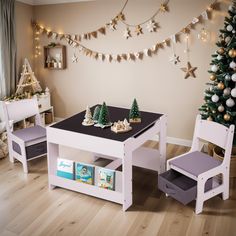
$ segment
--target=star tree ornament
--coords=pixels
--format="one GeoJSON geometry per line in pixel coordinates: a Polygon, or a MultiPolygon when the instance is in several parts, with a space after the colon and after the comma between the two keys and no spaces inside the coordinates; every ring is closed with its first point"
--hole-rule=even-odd
{"type": "Polygon", "coordinates": [[[137,25],[135,28],[135,32],[137,36],[141,34],[143,34],[142,29],[140,25],[137,25]]]}
{"type": "Polygon", "coordinates": [[[169,60],[172,64],[177,65],[180,61],[179,55],[178,57],[176,54],[172,54],[169,59],[169,60]]]}
{"type": "Polygon", "coordinates": [[[115,31],[116,29],[117,21],[114,19],[112,19],[108,25],[110,30],[115,31]]]}
{"type": "Polygon", "coordinates": [[[149,32],[155,32],[157,27],[157,24],[153,19],[151,20],[147,23],[146,27],[149,32]]]}
{"type": "Polygon", "coordinates": [[[196,72],[194,71],[198,68],[196,67],[192,67],[189,61],[187,62],[187,66],[183,68],[181,68],[182,71],[186,73],[184,78],[186,79],[190,77],[196,78],[194,77],[196,77],[194,72],[196,72]]]}
{"type": "Polygon", "coordinates": [[[131,32],[128,27],[127,29],[126,27],[126,31],[125,29],[123,36],[127,39],[130,39],[128,38],[133,37],[131,36],[131,32]]]}
{"type": "Polygon", "coordinates": [[[72,57],[72,63],[77,63],[79,59],[77,55],[76,54],[75,52],[72,57]]]}

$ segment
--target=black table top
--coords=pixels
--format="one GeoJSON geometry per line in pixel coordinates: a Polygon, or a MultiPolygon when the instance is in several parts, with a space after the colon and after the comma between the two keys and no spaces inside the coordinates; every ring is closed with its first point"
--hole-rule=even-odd
{"type": "MultiPolygon", "coordinates": [[[[131,137],[136,137],[142,133],[151,126],[155,124],[155,123],[163,114],[154,113],[141,111],[141,115],[142,123],[131,123],[132,130],[128,132],[124,133],[120,133],[116,134],[108,127],[103,129],[99,127],[89,126],[83,126],[82,124],[85,114],[85,110],[73,116],[55,124],[51,126],[51,127],[65,130],[80,133],[99,137],[118,141],[123,142],[131,137]]],[[[115,122],[119,120],[124,120],[125,117],[128,121],[129,113],[129,109],[108,106],[109,113],[111,122],[115,122]]],[[[95,109],[96,105],[90,108],[92,113],[95,109]]]]}

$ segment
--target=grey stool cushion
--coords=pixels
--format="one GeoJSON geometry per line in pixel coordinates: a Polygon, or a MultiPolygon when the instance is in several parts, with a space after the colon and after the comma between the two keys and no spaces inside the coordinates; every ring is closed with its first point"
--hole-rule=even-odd
{"type": "Polygon", "coordinates": [[[176,166],[177,167],[197,177],[198,175],[207,171],[215,167],[219,166],[222,162],[218,160],[214,159],[210,156],[201,152],[197,151],[190,153],[182,156],[172,161],[170,161],[170,165],[176,166]]]}
{"type": "Polygon", "coordinates": [[[14,131],[13,134],[21,139],[26,143],[32,141],[42,138],[46,138],[46,129],[44,127],[37,125],[32,127],[31,127],[14,131]]]}

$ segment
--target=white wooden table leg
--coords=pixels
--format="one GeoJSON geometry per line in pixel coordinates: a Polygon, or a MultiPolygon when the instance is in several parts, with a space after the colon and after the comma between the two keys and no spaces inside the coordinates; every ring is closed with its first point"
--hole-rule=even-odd
{"type": "Polygon", "coordinates": [[[167,121],[167,117],[168,116],[164,115],[160,118],[160,125],[159,142],[160,159],[160,174],[164,172],[166,167],[166,137],[167,121]]]}
{"type": "Polygon", "coordinates": [[[55,187],[55,186],[50,183],[50,175],[56,175],[57,165],[57,158],[59,155],[59,146],[58,144],[50,143],[48,141],[47,146],[47,152],[48,170],[48,174],[49,188],[52,189],[55,187]]]}
{"type": "Polygon", "coordinates": [[[132,192],[132,153],[126,146],[123,160],[122,161],[123,166],[122,167],[122,183],[123,187],[122,191],[123,195],[123,211],[126,211],[132,204],[132,197],[133,199],[132,192]]]}

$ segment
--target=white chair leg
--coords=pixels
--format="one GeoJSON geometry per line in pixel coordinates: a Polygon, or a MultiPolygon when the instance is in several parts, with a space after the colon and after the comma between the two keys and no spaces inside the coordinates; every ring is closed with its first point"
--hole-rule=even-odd
{"type": "Polygon", "coordinates": [[[26,173],[27,175],[28,171],[28,164],[26,160],[22,162],[23,166],[23,170],[25,174],[26,173]]]}
{"type": "Polygon", "coordinates": [[[197,195],[196,202],[195,213],[197,214],[201,213],[203,209],[204,197],[204,193],[205,181],[198,179],[197,186],[197,195]]]}
{"type": "Polygon", "coordinates": [[[222,196],[223,200],[225,200],[229,198],[229,177],[230,179],[229,174],[229,169],[227,169],[223,174],[222,172],[223,184],[222,182],[223,186],[223,191],[222,196]]]}

